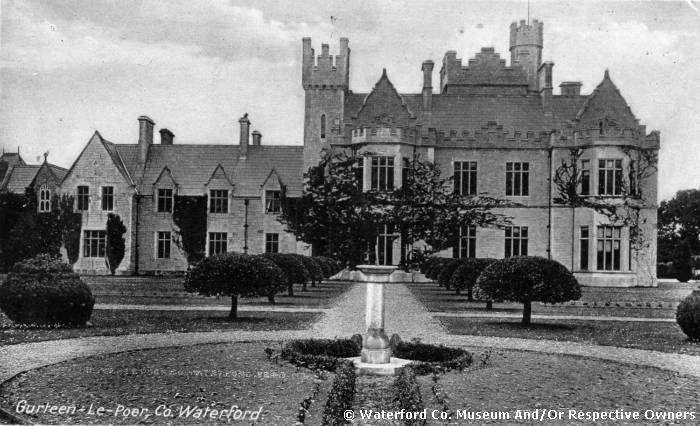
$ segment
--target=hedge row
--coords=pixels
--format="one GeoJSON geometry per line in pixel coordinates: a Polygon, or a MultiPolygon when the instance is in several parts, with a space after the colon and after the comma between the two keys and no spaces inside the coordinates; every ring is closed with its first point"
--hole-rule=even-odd
{"type": "Polygon", "coordinates": [[[355,367],[353,363],[347,360],[342,359],[339,363],[324,410],[322,421],[322,425],[327,426],[343,425],[347,424],[345,416],[345,412],[352,409],[356,391],[356,376],[355,367]]]}
{"type": "Polygon", "coordinates": [[[420,386],[417,381],[415,371],[409,366],[402,369],[396,378],[393,384],[394,396],[393,400],[397,410],[402,410],[406,415],[404,422],[405,425],[425,425],[427,420],[420,417],[422,416],[414,416],[413,413],[423,413],[425,407],[424,406],[420,390],[420,386]]]}

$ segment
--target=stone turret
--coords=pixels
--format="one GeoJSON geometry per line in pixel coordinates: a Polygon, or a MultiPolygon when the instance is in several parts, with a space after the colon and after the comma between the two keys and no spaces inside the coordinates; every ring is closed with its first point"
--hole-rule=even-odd
{"type": "Polygon", "coordinates": [[[510,40],[511,66],[515,64],[520,64],[528,75],[529,90],[534,91],[538,91],[538,71],[542,62],[543,36],[543,23],[535,19],[531,24],[522,19],[519,24],[513,22],[510,27],[510,40]]]}
{"type": "Polygon", "coordinates": [[[344,90],[348,90],[349,80],[349,70],[350,52],[348,38],[341,38],[340,43],[339,54],[335,56],[329,55],[329,44],[322,44],[321,49],[321,55],[315,56],[315,52],[311,45],[311,38],[303,38],[302,69],[302,85],[305,89],[316,88],[340,88],[344,90]]]}

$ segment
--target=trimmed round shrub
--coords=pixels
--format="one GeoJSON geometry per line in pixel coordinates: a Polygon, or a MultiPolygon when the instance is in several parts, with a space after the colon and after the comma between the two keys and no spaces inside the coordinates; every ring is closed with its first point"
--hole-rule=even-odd
{"type": "Polygon", "coordinates": [[[322,270],[323,278],[326,279],[331,278],[329,277],[333,275],[332,272],[332,268],[330,264],[325,260],[323,258],[316,256],[311,257],[311,258],[320,268],[322,270]]]}
{"type": "Polygon", "coordinates": [[[483,270],[497,260],[493,259],[487,258],[468,258],[463,260],[455,270],[450,279],[450,287],[455,290],[458,295],[463,289],[468,292],[469,299],[473,300],[473,290],[479,277],[483,270]]]}
{"type": "Polygon", "coordinates": [[[438,275],[438,281],[439,285],[444,287],[448,290],[452,289],[451,288],[451,278],[454,272],[460,265],[464,261],[461,259],[449,259],[449,261],[444,262],[443,266],[438,275]]]}
{"type": "Polygon", "coordinates": [[[575,277],[568,269],[558,262],[537,256],[513,257],[495,261],[483,271],[477,281],[477,286],[479,293],[492,300],[501,301],[505,300],[524,304],[522,324],[530,324],[531,314],[531,302],[536,301],[548,303],[559,303],[579,299],[581,295],[580,287],[575,277]]]}
{"type": "Polygon", "coordinates": [[[0,309],[13,321],[19,324],[41,326],[54,325],[83,326],[90,318],[94,305],[95,300],[89,288],[72,269],[70,265],[62,262],[60,258],[46,254],[42,254],[32,258],[16,263],[11,269],[5,281],[0,287],[0,309]]]}
{"type": "Polygon", "coordinates": [[[437,281],[440,272],[446,263],[450,261],[455,260],[450,258],[436,258],[436,260],[430,264],[426,272],[425,276],[430,279],[437,281]]]}
{"type": "Polygon", "coordinates": [[[228,318],[237,318],[238,297],[268,296],[272,292],[271,288],[279,285],[279,281],[273,281],[281,277],[272,269],[266,268],[252,255],[232,253],[226,253],[204,258],[196,264],[187,272],[184,284],[185,290],[189,292],[197,292],[202,295],[209,296],[231,296],[231,310],[228,318]]]}
{"type": "Polygon", "coordinates": [[[393,356],[414,361],[411,366],[416,374],[422,375],[440,372],[442,373],[454,370],[461,371],[469,367],[472,363],[472,354],[464,349],[433,345],[416,342],[399,342],[393,352],[393,356]]]}
{"type": "Polygon", "coordinates": [[[281,357],[293,364],[312,369],[321,369],[330,371],[334,371],[345,362],[347,362],[346,358],[359,356],[361,349],[357,342],[351,339],[300,339],[288,342],[282,350],[281,357]]]}
{"type": "Polygon", "coordinates": [[[676,320],[681,329],[688,337],[690,341],[696,342],[700,341],[700,290],[695,290],[689,295],[678,305],[676,315],[676,320]]]}
{"type": "Polygon", "coordinates": [[[287,284],[288,296],[294,296],[293,284],[303,284],[307,282],[309,278],[309,274],[301,261],[294,255],[282,253],[266,253],[261,255],[267,258],[276,264],[284,273],[287,284]]]}
{"type": "Polygon", "coordinates": [[[692,272],[691,251],[689,242],[683,239],[675,249],[673,255],[673,269],[675,272],[675,278],[680,282],[688,282],[692,277],[692,272]]]}
{"type": "MultiPolygon", "coordinates": [[[[323,277],[323,272],[315,261],[310,257],[298,254],[294,255],[302,262],[307,271],[313,287],[315,287],[316,283],[322,281],[323,277]]],[[[306,283],[304,283],[303,290],[306,290],[306,283]]]]}
{"type": "Polygon", "coordinates": [[[286,281],[283,270],[269,259],[255,254],[252,258],[256,268],[258,269],[260,285],[266,295],[271,303],[275,303],[275,295],[283,291],[286,287],[286,281]]]}
{"type": "Polygon", "coordinates": [[[325,262],[328,266],[330,271],[330,273],[329,277],[334,275],[341,271],[343,269],[339,262],[331,258],[324,256],[316,256],[316,258],[321,260],[325,262]]]}

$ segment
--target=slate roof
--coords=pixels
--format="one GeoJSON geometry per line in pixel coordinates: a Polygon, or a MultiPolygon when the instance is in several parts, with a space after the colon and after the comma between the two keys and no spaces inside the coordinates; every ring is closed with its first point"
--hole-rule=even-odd
{"type": "MultiPolygon", "coordinates": [[[[200,195],[204,193],[205,185],[220,164],[226,174],[234,183],[234,196],[260,196],[261,187],[272,169],[276,170],[290,195],[300,195],[303,184],[303,147],[271,145],[255,146],[249,145],[246,160],[239,159],[239,145],[201,145],[187,144],[161,145],[155,144],[150,146],[147,163],[141,175],[137,179],[139,192],[143,194],[151,194],[155,184],[165,167],[169,169],[173,178],[177,182],[179,195],[200,195]]],[[[116,145],[116,151],[127,154],[121,158],[126,159],[125,166],[127,170],[138,170],[138,157],[135,144],[127,145],[116,145]]]]}
{"type": "Polygon", "coordinates": [[[34,179],[41,166],[42,165],[16,165],[8,170],[2,183],[0,190],[20,194],[24,194],[25,190],[31,183],[34,179]]]}

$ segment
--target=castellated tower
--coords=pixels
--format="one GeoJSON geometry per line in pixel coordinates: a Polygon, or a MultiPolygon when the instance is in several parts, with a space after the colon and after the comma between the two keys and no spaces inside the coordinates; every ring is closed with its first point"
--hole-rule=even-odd
{"type": "Polygon", "coordinates": [[[321,149],[328,146],[334,137],[339,137],[343,127],[343,110],[345,99],[345,95],[349,87],[350,51],[347,38],[341,38],[339,55],[330,56],[328,44],[322,44],[321,55],[316,57],[309,38],[303,38],[302,67],[302,85],[305,91],[304,146],[304,171],[319,162],[321,149]]]}
{"type": "Polygon", "coordinates": [[[535,19],[531,24],[526,24],[526,20],[521,20],[519,24],[513,22],[510,27],[510,40],[511,66],[517,63],[522,65],[528,76],[529,90],[534,91],[538,91],[537,82],[537,73],[542,61],[543,35],[543,23],[535,19]]]}

